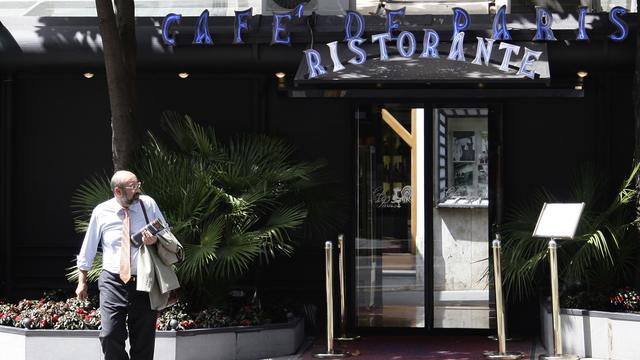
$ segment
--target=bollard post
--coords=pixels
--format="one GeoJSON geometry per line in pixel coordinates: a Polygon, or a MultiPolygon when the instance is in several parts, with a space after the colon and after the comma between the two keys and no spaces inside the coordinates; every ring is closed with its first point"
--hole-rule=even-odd
{"type": "Polygon", "coordinates": [[[345,259],[344,252],[344,237],[343,233],[338,235],[339,259],[339,272],[340,294],[340,337],[335,340],[342,341],[349,341],[356,340],[360,338],[359,336],[351,336],[347,335],[346,330],[346,313],[345,290],[345,283],[344,260],[345,259]]]}
{"type": "Polygon", "coordinates": [[[551,238],[548,244],[550,268],[551,284],[552,317],[553,350],[553,354],[544,354],[539,356],[539,360],[578,360],[580,356],[569,354],[563,354],[560,313],[559,294],[558,280],[557,257],[557,244],[554,238],[551,238]]]}
{"type": "Polygon", "coordinates": [[[496,238],[492,243],[494,266],[494,281],[496,305],[496,310],[497,328],[499,348],[497,352],[493,351],[489,352],[484,352],[483,354],[486,359],[504,360],[507,359],[520,359],[524,357],[523,352],[506,352],[506,336],[504,310],[504,302],[502,290],[501,265],[501,246],[500,235],[496,233],[496,238]]]}
{"type": "Polygon", "coordinates": [[[326,353],[321,353],[313,354],[313,357],[318,358],[328,358],[347,357],[349,353],[344,353],[339,351],[335,351],[334,346],[333,330],[334,326],[333,317],[334,319],[333,306],[333,288],[332,284],[333,276],[333,262],[332,251],[333,247],[331,242],[327,241],[325,244],[325,260],[326,292],[327,314],[327,349],[326,353]]]}

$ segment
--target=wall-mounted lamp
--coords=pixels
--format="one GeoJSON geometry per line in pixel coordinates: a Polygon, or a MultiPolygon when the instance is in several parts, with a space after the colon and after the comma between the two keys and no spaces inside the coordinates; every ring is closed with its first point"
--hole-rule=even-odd
{"type": "Polygon", "coordinates": [[[178,72],[178,77],[182,79],[185,79],[189,77],[191,75],[187,72],[180,72],[179,74],[178,72]]]}
{"type": "Polygon", "coordinates": [[[584,88],[584,78],[588,76],[588,72],[583,70],[579,70],[576,74],[578,77],[578,82],[575,86],[574,89],[577,90],[583,90],[584,88]]]}
{"type": "Polygon", "coordinates": [[[277,79],[277,89],[281,91],[283,91],[287,90],[286,79],[286,73],[282,72],[277,72],[274,74],[277,79]]]}
{"type": "Polygon", "coordinates": [[[86,79],[90,79],[94,77],[94,73],[90,72],[87,72],[83,73],[83,75],[86,79]]]}

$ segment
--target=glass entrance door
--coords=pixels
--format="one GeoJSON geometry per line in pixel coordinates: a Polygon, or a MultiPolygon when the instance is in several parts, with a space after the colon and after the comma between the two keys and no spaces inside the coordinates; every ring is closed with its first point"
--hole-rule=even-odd
{"type": "Polygon", "coordinates": [[[385,104],[359,110],[358,130],[359,134],[358,161],[358,230],[356,238],[356,281],[357,325],[361,327],[426,327],[424,265],[424,223],[419,191],[418,181],[424,181],[423,143],[424,111],[407,106],[385,104]]]}
{"type": "Polygon", "coordinates": [[[425,111],[423,105],[391,104],[360,105],[357,115],[358,143],[357,228],[355,248],[356,327],[466,328],[490,328],[487,266],[489,253],[488,229],[488,150],[487,109],[473,108],[438,108],[425,111]]]}

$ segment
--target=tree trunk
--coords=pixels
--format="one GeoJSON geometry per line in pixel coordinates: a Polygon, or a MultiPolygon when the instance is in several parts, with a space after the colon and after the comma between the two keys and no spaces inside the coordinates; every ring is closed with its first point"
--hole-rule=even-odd
{"type": "MultiPolygon", "coordinates": [[[[115,0],[116,10],[116,22],[120,43],[122,47],[124,67],[126,72],[127,80],[127,85],[133,110],[135,110],[136,98],[136,57],[137,59],[136,46],[135,19],[135,8],[134,1],[130,0],[115,0]]],[[[135,111],[132,113],[135,115],[135,111]]]]}
{"type": "Polygon", "coordinates": [[[135,92],[135,62],[136,58],[135,45],[135,13],[133,0],[116,0],[118,12],[118,18],[117,22],[111,0],[95,0],[103,48],[107,82],[110,102],[112,133],[112,153],[114,170],[127,169],[132,163],[139,144],[138,137],[138,128],[135,122],[134,114],[135,92]]]}

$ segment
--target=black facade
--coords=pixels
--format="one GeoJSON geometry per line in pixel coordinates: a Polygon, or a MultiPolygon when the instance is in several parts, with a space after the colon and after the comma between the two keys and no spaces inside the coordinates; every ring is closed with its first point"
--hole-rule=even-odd
{"type": "MultiPolygon", "coordinates": [[[[209,47],[191,45],[193,18],[180,25],[179,45],[172,52],[159,53],[150,44],[158,39],[151,19],[139,18],[138,117],[146,128],[157,131],[161,111],[172,110],[187,114],[204,125],[213,125],[221,137],[240,132],[259,132],[282,137],[294,143],[302,160],[324,159],[351,207],[342,231],[351,239],[355,230],[356,154],[356,109],[365,103],[423,104],[427,108],[454,106],[485,106],[492,109],[491,125],[501,148],[501,157],[493,156],[501,165],[500,182],[503,191],[499,211],[505,212],[514,204],[527,199],[532,189],[542,186],[562,194],[573,171],[582,163],[594,163],[603,176],[609,178],[611,195],[631,168],[634,142],[634,123],[632,94],[635,51],[635,20],[627,16],[632,35],[624,42],[611,42],[605,37],[613,31],[604,14],[593,25],[590,42],[575,42],[575,30],[561,23],[557,42],[547,42],[551,79],[547,84],[530,86],[525,81],[509,88],[496,81],[480,89],[476,84],[428,84],[423,83],[347,85],[339,84],[318,91],[309,85],[297,89],[291,80],[311,39],[305,23],[292,26],[292,46],[269,45],[271,18],[254,17],[256,31],[247,36],[247,45],[230,45],[233,19],[213,18],[209,21],[217,43],[209,47]],[[581,91],[574,90],[579,69],[589,71],[581,91]],[[272,75],[280,70],[288,74],[284,86],[272,75]],[[191,76],[184,80],[175,76],[178,71],[189,71],[191,76]],[[292,90],[305,90],[308,97],[293,97],[292,90]],[[346,91],[354,96],[336,96],[332,90],[346,91]]],[[[2,222],[1,297],[14,298],[39,296],[45,289],[72,288],[63,275],[81,245],[82,235],[74,232],[69,200],[78,185],[89,176],[111,169],[111,135],[107,89],[100,53],[85,43],[55,41],[55,33],[38,33],[46,46],[30,47],[6,26],[1,33],[0,68],[2,75],[2,222]],[[81,77],[86,70],[97,73],[91,80],[81,77]]],[[[322,300],[324,268],[323,250],[326,239],[304,239],[294,258],[281,260],[264,274],[272,288],[287,291],[308,299],[322,300]]],[[[44,18],[39,21],[69,38],[78,30],[93,40],[98,29],[95,19],[44,18]]],[[[315,46],[344,38],[342,19],[335,17],[314,18],[315,46]]],[[[488,36],[489,20],[473,16],[469,38],[488,36]]],[[[367,17],[367,35],[382,32],[382,19],[367,17]]],[[[427,17],[408,17],[406,28],[418,32],[427,17]]],[[[531,41],[533,30],[515,30],[514,41],[531,41]]],[[[530,314],[519,311],[510,316],[513,323],[522,323],[530,314]]],[[[450,15],[441,27],[443,40],[450,34],[450,15]]]]}

